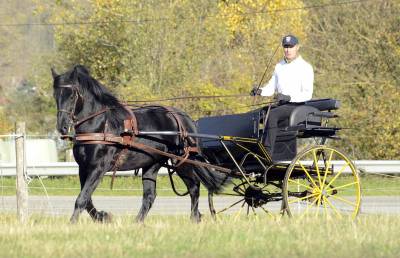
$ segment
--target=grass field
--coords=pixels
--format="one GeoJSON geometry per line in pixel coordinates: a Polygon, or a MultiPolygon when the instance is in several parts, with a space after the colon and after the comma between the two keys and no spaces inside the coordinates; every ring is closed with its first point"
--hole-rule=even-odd
{"type": "Polygon", "coordinates": [[[150,216],[144,225],[133,223],[131,217],[115,217],[113,222],[109,224],[98,224],[84,218],[76,225],[67,224],[68,219],[64,217],[54,217],[32,216],[27,225],[20,225],[14,216],[2,214],[0,218],[0,257],[354,257],[399,257],[400,249],[400,218],[396,216],[362,216],[355,221],[346,220],[306,219],[300,220],[288,219],[272,220],[262,217],[249,219],[243,218],[236,220],[229,216],[223,218],[215,222],[209,217],[205,217],[202,223],[198,224],[191,223],[186,216],[150,216]]]}
{"type": "MultiPolygon", "coordinates": [[[[29,195],[45,195],[46,191],[48,195],[77,195],[80,189],[78,176],[68,176],[66,177],[61,177],[45,178],[41,179],[35,178],[29,183],[29,195]]],[[[127,196],[142,195],[142,185],[140,177],[116,177],[114,184],[114,190],[110,189],[111,176],[105,176],[94,194],[96,195],[117,196],[127,196]]],[[[400,195],[400,177],[394,178],[371,175],[366,175],[361,177],[362,196],[387,196],[400,195]]],[[[159,176],[157,179],[157,194],[160,196],[174,196],[168,176],[159,176]]],[[[0,178],[0,195],[15,195],[15,178],[11,177],[0,178]]],[[[176,186],[181,192],[185,191],[184,185],[179,178],[175,178],[176,186]]],[[[205,193],[204,187],[202,195],[205,193]]]]}

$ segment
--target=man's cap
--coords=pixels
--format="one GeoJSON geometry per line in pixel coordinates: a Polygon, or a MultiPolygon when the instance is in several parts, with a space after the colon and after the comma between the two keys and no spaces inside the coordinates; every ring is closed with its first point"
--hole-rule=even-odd
{"type": "Polygon", "coordinates": [[[288,46],[294,46],[298,44],[298,40],[295,36],[291,35],[286,35],[288,36],[284,36],[282,40],[282,45],[283,47],[288,46]]]}

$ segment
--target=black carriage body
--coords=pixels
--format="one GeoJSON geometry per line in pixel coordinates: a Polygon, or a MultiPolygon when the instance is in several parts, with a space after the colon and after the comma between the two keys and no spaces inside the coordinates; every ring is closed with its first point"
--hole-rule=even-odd
{"type": "MultiPolygon", "coordinates": [[[[197,121],[199,134],[205,134],[222,136],[226,135],[233,136],[226,141],[213,139],[201,139],[200,143],[203,153],[211,163],[234,169],[235,165],[232,158],[233,158],[248,171],[259,173],[265,171],[267,167],[280,162],[292,160],[297,155],[297,138],[307,138],[311,137],[334,138],[339,128],[329,127],[323,124],[324,118],[331,118],[335,116],[331,111],[339,108],[339,101],[332,99],[319,99],[297,104],[300,105],[294,109],[289,119],[279,121],[278,125],[280,129],[277,137],[272,155],[272,161],[267,159],[262,162],[264,166],[259,163],[253,155],[249,155],[250,152],[258,154],[262,151],[260,146],[265,141],[263,140],[265,119],[268,112],[268,108],[262,108],[251,111],[247,113],[209,117],[202,118],[197,121]]],[[[273,178],[278,179],[283,176],[287,166],[283,165],[278,165],[273,168],[272,174],[277,174],[273,178]]]]}
{"type": "MultiPolygon", "coordinates": [[[[200,133],[222,136],[226,135],[244,138],[255,139],[259,137],[258,125],[261,118],[261,114],[260,110],[255,110],[247,113],[230,115],[208,117],[202,118],[197,121],[198,125],[198,129],[200,133]]],[[[200,141],[200,146],[204,154],[207,156],[211,163],[228,165],[231,163],[231,159],[223,146],[220,140],[202,138],[200,141]]],[[[239,147],[235,146],[234,142],[227,141],[226,144],[232,152],[233,156],[237,159],[243,154],[244,155],[243,149],[239,147]]],[[[250,143],[251,144],[241,143],[255,152],[254,144],[250,143]]]]}

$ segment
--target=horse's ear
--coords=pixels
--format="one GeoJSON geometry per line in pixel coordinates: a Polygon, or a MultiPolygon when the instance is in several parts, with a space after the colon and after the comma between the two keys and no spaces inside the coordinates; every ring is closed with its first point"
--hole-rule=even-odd
{"type": "Polygon", "coordinates": [[[73,77],[72,75],[73,82],[78,82],[78,76],[79,70],[77,69],[79,69],[76,65],[73,70],[73,77]]]}
{"type": "Polygon", "coordinates": [[[78,72],[88,75],[90,74],[89,71],[85,66],[79,64],[75,66],[75,68],[78,72]]]}
{"type": "Polygon", "coordinates": [[[52,67],[51,66],[51,71],[53,79],[57,77],[58,75],[54,68],[52,67]]]}

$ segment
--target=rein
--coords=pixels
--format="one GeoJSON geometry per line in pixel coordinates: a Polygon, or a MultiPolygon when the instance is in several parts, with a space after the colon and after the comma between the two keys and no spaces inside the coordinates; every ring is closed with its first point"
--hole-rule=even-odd
{"type": "Polygon", "coordinates": [[[111,109],[109,108],[104,108],[84,118],[79,120],[74,123],[74,127],[75,129],[80,126],[80,125],[88,120],[89,120],[97,116],[106,112],[107,111],[111,109]]]}
{"type": "Polygon", "coordinates": [[[232,98],[251,97],[247,94],[235,94],[233,95],[203,95],[191,96],[175,97],[159,99],[139,100],[130,100],[126,102],[131,103],[149,103],[153,102],[172,101],[180,100],[193,99],[205,99],[224,98],[232,98]]]}

